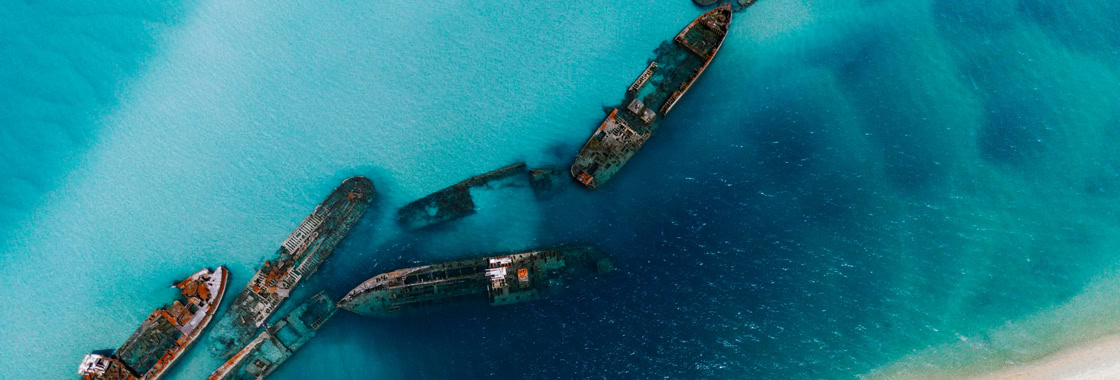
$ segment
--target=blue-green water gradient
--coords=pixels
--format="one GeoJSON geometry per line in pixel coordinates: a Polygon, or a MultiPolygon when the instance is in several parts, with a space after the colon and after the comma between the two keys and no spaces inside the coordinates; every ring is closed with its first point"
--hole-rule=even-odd
{"type": "MultiPolygon", "coordinates": [[[[298,301],[324,288],[337,298],[372,274],[410,265],[563,242],[598,243],[615,257],[618,271],[592,287],[579,284],[555,299],[501,308],[469,305],[417,320],[377,321],[341,313],[273,377],[336,379],[376,377],[847,378],[860,374],[908,376],[963,373],[1025,360],[1117,329],[1120,244],[1120,114],[1115,105],[1120,96],[1120,7],[1098,0],[1064,4],[1034,0],[884,0],[838,1],[762,0],[736,18],[720,55],[634,160],[604,188],[590,193],[569,184],[554,198],[539,202],[527,192],[480,199],[480,214],[431,231],[402,233],[391,218],[405,203],[467,177],[522,159],[534,166],[565,165],[658,46],[702,11],[687,1],[584,2],[198,1],[156,6],[124,1],[89,4],[12,2],[0,5],[0,178],[0,342],[0,378],[72,379],[83,353],[121,344],[147,314],[175,295],[168,285],[202,267],[229,266],[234,293],[304,216],[344,177],[366,175],[383,196],[322,269],[292,296],[298,301]]],[[[171,379],[201,379],[221,363],[197,346],[172,371],[171,379]]]]}

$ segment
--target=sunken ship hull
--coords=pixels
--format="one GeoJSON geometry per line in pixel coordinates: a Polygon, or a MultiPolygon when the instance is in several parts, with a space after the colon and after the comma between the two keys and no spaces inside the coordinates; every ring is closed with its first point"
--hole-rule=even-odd
{"type": "Polygon", "coordinates": [[[594,247],[575,246],[523,252],[496,256],[461,260],[398,270],[374,276],[349,292],[339,303],[339,307],[368,317],[390,318],[422,311],[434,305],[469,299],[485,300],[495,306],[534,300],[546,295],[565,279],[587,273],[607,273],[613,269],[613,265],[603,252],[594,247]]]}
{"type": "Polygon", "coordinates": [[[321,326],[334,315],[337,310],[335,303],[325,292],[320,292],[263,331],[247,345],[209,376],[206,380],[252,380],[264,378],[270,374],[313,337],[321,326]]]}
{"type": "Polygon", "coordinates": [[[354,177],[346,180],[327,197],[297,228],[280,246],[274,259],[266,261],[262,267],[252,278],[230,307],[228,312],[219,323],[217,345],[213,350],[218,358],[227,359],[247,344],[256,336],[258,331],[277,308],[288,298],[291,291],[306,277],[312,275],[363,215],[376,195],[372,182],[364,177],[354,177]]]}
{"type": "Polygon", "coordinates": [[[486,173],[474,176],[410,203],[398,210],[398,222],[405,228],[409,230],[416,230],[457,219],[474,214],[476,209],[471,193],[471,189],[498,187],[504,186],[506,180],[519,175],[525,175],[528,169],[525,163],[516,163],[486,173]]]}
{"type": "Polygon", "coordinates": [[[656,56],[642,73],[629,87],[621,106],[612,110],[581,149],[569,172],[578,182],[593,189],[605,183],[615,175],[647,141],[657,129],[663,118],[669,114],[681,98],[708,66],[719,50],[726,36],[732,15],[730,4],[725,4],[700,16],[678,33],[672,42],[666,41],[656,51],[656,56]]]}
{"type": "Polygon", "coordinates": [[[472,215],[478,211],[474,202],[475,191],[523,187],[530,187],[537,199],[545,199],[551,196],[558,187],[559,177],[567,177],[566,169],[542,168],[529,169],[523,161],[482,174],[473,176],[454,185],[445,188],[408,204],[398,211],[398,223],[407,230],[419,230],[472,215]]]}
{"type": "Polygon", "coordinates": [[[154,380],[163,375],[186,351],[197,339],[206,328],[220,305],[225,293],[229,272],[223,267],[218,267],[214,272],[202,269],[176,285],[185,299],[185,304],[178,299],[169,307],[157,309],[146,318],[138,329],[111,355],[87,354],[80,365],[78,373],[85,380],[154,380]]]}

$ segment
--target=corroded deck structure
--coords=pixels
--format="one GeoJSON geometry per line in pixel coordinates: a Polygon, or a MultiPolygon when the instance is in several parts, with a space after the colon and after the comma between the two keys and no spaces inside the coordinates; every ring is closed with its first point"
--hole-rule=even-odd
{"type": "Polygon", "coordinates": [[[582,148],[570,169],[571,175],[579,182],[590,188],[595,188],[607,182],[638,151],[657,129],[662,119],[670,113],[681,98],[708,66],[721,47],[729,27],[733,11],[728,3],[700,16],[683,29],[671,42],[666,41],[655,51],[656,56],[629,87],[621,107],[613,109],[582,148]]]}
{"type": "Polygon", "coordinates": [[[420,229],[465,217],[477,213],[472,190],[492,190],[506,188],[530,187],[537,198],[542,199],[550,197],[559,186],[558,177],[565,176],[565,169],[543,168],[529,169],[525,163],[519,162],[482,174],[474,176],[412,202],[398,210],[398,221],[405,229],[412,230],[420,229]]]}
{"type": "MultiPolygon", "coordinates": [[[[734,12],[738,12],[754,4],[757,0],[726,0],[727,4],[732,5],[734,12]]],[[[697,6],[704,7],[710,6],[725,0],[692,0],[697,6]]]]}
{"type": "Polygon", "coordinates": [[[613,269],[613,263],[596,247],[573,246],[454,261],[398,270],[374,276],[353,289],[339,302],[339,307],[369,317],[388,318],[421,310],[432,305],[468,298],[487,299],[491,305],[504,305],[537,299],[553,290],[556,285],[565,279],[584,273],[607,273],[613,269]]]}
{"type": "Polygon", "coordinates": [[[288,298],[290,293],[302,279],[313,274],[362,216],[376,195],[372,182],[364,177],[354,177],[346,180],[327,197],[297,228],[281,245],[276,254],[276,258],[265,263],[231,305],[228,313],[220,321],[216,330],[218,346],[213,349],[219,358],[227,359],[247,344],[277,308],[288,298]]]}
{"type": "Polygon", "coordinates": [[[311,339],[325,322],[333,316],[337,309],[333,300],[324,292],[320,292],[278,321],[263,331],[247,345],[209,376],[206,380],[251,380],[264,378],[270,374],[293,354],[311,339]]]}
{"type": "Polygon", "coordinates": [[[158,378],[179,359],[205,329],[222,301],[226,288],[229,271],[219,266],[215,271],[201,270],[176,285],[185,299],[185,303],[176,300],[171,306],[154,310],[142,323],[140,327],[110,356],[89,353],[80,364],[78,374],[87,380],[153,380],[158,378]]]}
{"type": "Polygon", "coordinates": [[[398,221],[404,228],[412,230],[419,229],[464,217],[475,213],[476,209],[471,192],[472,188],[501,186],[505,184],[504,180],[527,173],[526,163],[517,163],[482,174],[474,176],[410,203],[398,210],[398,221]]]}

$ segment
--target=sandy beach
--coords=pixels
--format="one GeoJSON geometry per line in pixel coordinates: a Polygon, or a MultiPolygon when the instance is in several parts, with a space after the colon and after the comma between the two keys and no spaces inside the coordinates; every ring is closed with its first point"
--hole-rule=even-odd
{"type": "Polygon", "coordinates": [[[1120,299],[1114,296],[1120,291],[1120,275],[1113,274],[1095,279],[1080,293],[1065,303],[978,334],[960,338],[955,342],[929,347],[861,376],[872,379],[1120,379],[1120,333],[1114,322],[1120,319],[1120,299]]]}
{"type": "Polygon", "coordinates": [[[989,374],[972,377],[974,379],[1115,379],[1120,378],[1120,334],[1115,334],[1062,350],[1034,361],[1008,367],[989,374]]]}
{"type": "Polygon", "coordinates": [[[961,351],[954,350],[930,351],[918,357],[912,357],[860,377],[867,379],[963,379],[985,380],[1064,379],[1120,379],[1120,333],[1111,333],[1102,337],[1071,346],[1033,360],[1029,360],[1016,363],[1010,360],[1003,365],[998,362],[986,360],[963,366],[936,364],[929,362],[932,360],[968,357],[979,353],[974,351],[962,355],[961,351]]]}

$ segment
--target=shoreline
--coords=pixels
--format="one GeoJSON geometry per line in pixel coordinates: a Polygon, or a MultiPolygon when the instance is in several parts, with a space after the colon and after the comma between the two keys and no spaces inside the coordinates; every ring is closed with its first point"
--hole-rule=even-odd
{"type": "Polygon", "coordinates": [[[1034,360],[1012,365],[994,370],[988,373],[966,377],[970,379],[1044,379],[1067,378],[1120,378],[1120,333],[1114,333],[1062,349],[1034,360]]]}
{"type": "Polygon", "coordinates": [[[954,364],[935,364],[928,361],[930,357],[953,357],[960,358],[975,355],[985,355],[978,351],[962,352],[931,351],[924,354],[925,359],[911,357],[859,376],[864,379],[996,379],[1000,380],[1051,379],[1109,379],[1120,378],[1120,332],[1110,332],[1098,337],[1072,344],[1026,360],[1016,360],[1015,357],[1031,357],[1022,353],[1001,355],[1003,359],[989,358],[966,364],[958,362],[954,364]]]}
{"type": "Polygon", "coordinates": [[[971,336],[961,336],[958,341],[928,347],[863,374],[858,377],[874,379],[1019,379],[1088,378],[1120,378],[1120,324],[1120,300],[1114,296],[1120,291],[1120,273],[1110,270],[1109,274],[1092,279],[1081,292],[1062,304],[971,336]]]}

